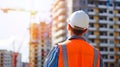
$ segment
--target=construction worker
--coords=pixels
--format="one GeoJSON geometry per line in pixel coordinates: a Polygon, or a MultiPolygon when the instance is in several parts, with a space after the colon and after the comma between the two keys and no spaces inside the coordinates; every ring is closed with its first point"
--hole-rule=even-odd
{"type": "Polygon", "coordinates": [[[100,52],[88,43],[86,41],[82,36],[87,30],[89,25],[89,16],[82,10],[81,10],[74,12],[68,19],[67,21],[68,25],[67,23],[67,28],[69,36],[67,40],[65,42],[61,43],[60,43],[56,46],[54,46],[48,55],[45,61],[44,67],[103,67],[103,63],[101,58],[100,56],[100,52]]]}

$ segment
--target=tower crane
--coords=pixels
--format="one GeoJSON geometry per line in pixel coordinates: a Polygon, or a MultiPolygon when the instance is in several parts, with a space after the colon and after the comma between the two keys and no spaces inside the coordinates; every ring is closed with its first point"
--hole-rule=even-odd
{"type": "MultiPolygon", "coordinates": [[[[8,13],[9,11],[22,12],[26,12],[30,13],[30,21],[29,26],[31,24],[32,20],[33,18],[34,20],[34,18],[37,13],[37,11],[31,10],[27,10],[20,8],[21,9],[17,8],[0,8],[1,11],[3,11],[3,13],[8,13]]],[[[15,51],[15,42],[17,41],[13,40],[12,45],[13,43],[13,48],[14,54],[12,56],[13,60],[14,59],[12,63],[14,64],[13,67],[16,67],[16,65],[18,54],[20,51],[23,44],[25,40],[25,35],[22,40],[19,44],[17,49],[15,51]]],[[[25,33],[26,33],[26,32],[25,31],[25,33]]]]}

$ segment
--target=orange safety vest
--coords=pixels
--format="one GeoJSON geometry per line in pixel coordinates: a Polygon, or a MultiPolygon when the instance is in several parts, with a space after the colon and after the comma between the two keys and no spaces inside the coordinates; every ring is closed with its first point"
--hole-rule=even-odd
{"type": "Polygon", "coordinates": [[[68,62],[67,63],[63,63],[66,61],[64,61],[65,57],[64,59],[63,54],[64,51],[61,50],[63,49],[61,45],[59,45],[60,51],[59,50],[58,63],[58,67],[65,67],[64,64],[68,64],[68,67],[96,67],[100,67],[100,54],[98,50],[98,54],[97,61],[95,61],[96,65],[94,66],[94,60],[96,60],[95,57],[96,56],[94,51],[97,50],[88,43],[84,40],[82,39],[74,38],[76,39],[70,39],[64,42],[65,46],[66,44],[66,49],[67,53],[66,51],[67,55],[66,54],[67,58],[66,58],[68,62]]]}

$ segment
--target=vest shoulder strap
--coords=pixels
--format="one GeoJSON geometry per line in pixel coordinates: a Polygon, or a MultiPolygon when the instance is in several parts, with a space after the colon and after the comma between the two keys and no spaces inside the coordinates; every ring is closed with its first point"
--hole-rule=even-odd
{"type": "Polygon", "coordinates": [[[62,49],[63,61],[64,67],[68,67],[68,55],[67,57],[68,53],[67,55],[67,49],[65,44],[62,45],[62,49]]]}
{"type": "Polygon", "coordinates": [[[98,54],[99,54],[97,50],[94,48],[94,58],[93,67],[96,67],[97,65],[98,58],[98,54]]]}

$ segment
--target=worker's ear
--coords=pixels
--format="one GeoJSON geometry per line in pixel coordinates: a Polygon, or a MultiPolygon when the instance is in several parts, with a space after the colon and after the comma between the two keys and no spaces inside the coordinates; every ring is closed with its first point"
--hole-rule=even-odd
{"type": "Polygon", "coordinates": [[[83,30],[83,33],[87,32],[88,29],[84,29],[86,30],[83,30]]]}
{"type": "Polygon", "coordinates": [[[70,24],[67,24],[67,29],[70,30],[71,26],[70,28],[70,24]]]}

